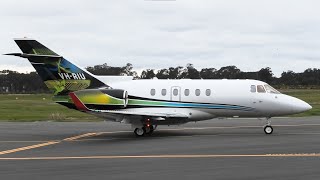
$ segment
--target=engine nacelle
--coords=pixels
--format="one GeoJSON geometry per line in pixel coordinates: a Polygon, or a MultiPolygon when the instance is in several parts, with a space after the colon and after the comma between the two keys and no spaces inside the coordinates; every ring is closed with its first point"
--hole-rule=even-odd
{"type": "Polygon", "coordinates": [[[84,89],[86,90],[82,90],[74,92],[74,93],[77,97],[87,108],[97,110],[108,110],[121,109],[126,108],[126,107],[128,103],[128,95],[127,91],[119,89],[84,89]]]}

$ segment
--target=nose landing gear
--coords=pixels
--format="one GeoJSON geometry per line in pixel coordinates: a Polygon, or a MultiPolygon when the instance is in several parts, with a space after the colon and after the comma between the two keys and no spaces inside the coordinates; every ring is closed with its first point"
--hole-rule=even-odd
{"type": "Polygon", "coordinates": [[[265,127],[264,125],[264,130],[265,134],[272,134],[273,130],[272,126],[268,125],[266,125],[265,127]]]}
{"type": "Polygon", "coordinates": [[[271,126],[271,122],[270,118],[267,118],[267,121],[265,127],[264,125],[264,130],[265,134],[272,134],[273,132],[273,127],[271,126]]]}

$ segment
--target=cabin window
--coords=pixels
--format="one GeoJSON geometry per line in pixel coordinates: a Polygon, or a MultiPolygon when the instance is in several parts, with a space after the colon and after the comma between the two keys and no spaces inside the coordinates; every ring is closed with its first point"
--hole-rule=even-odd
{"type": "Polygon", "coordinates": [[[151,95],[154,96],[156,92],[155,89],[151,89],[150,92],[151,95]]]}
{"type": "Polygon", "coordinates": [[[257,92],[260,93],[265,93],[266,92],[263,85],[258,85],[257,88],[257,92]]]}
{"type": "Polygon", "coordinates": [[[162,89],[161,92],[162,95],[165,96],[167,92],[166,89],[162,89]]]}
{"type": "Polygon", "coordinates": [[[189,96],[190,92],[190,90],[189,89],[185,89],[184,94],[186,95],[184,96],[189,96]]]}
{"type": "Polygon", "coordinates": [[[206,96],[210,96],[211,94],[211,90],[210,89],[206,89],[206,90],[205,94],[206,92],[206,96]]]}
{"type": "Polygon", "coordinates": [[[178,89],[174,89],[173,91],[173,95],[176,96],[178,95],[178,89]]]}
{"type": "Polygon", "coordinates": [[[196,89],[195,91],[195,95],[198,96],[200,96],[200,92],[201,94],[200,89],[196,89]]]}
{"type": "Polygon", "coordinates": [[[250,91],[253,93],[257,92],[256,91],[256,86],[255,85],[251,85],[250,91]]]}

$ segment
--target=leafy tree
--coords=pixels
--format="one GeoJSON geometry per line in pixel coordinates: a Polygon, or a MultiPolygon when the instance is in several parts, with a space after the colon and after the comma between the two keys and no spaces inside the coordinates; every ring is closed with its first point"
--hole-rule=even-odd
{"type": "Polygon", "coordinates": [[[273,79],[273,74],[270,67],[265,67],[267,68],[262,68],[262,69],[258,71],[258,79],[267,83],[272,83],[273,79]]]}
{"type": "Polygon", "coordinates": [[[93,74],[98,75],[110,75],[117,76],[121,75],[124,76],[124,75],[128,76],[132,76],[135,78],[137,78],[138,75],[137,74],[135,71],[132,71],[133,67],[131,63],[127,63],[125,66],[121,67],[116,67],[108,66],[107,63],[105,63],[101,65],[96,65],[92,67],[90,66],[86,68],[87,70],[93,74]]]}
{"type": "Polygon", "coordinates": [[[140,77],[142,79],[151,79],[155,77],[156,76],[153,69],[146,69],[148,70],[143,70],[140,77]]]}
{"type": "Polygon", "coordinates": [[[200,71],[200,75],[202,79],[217,79],[217,70],[214,68],[204,68],[200,71]]]}
{"type": "Polygon", "coordinates": [[[225,66],[227,67],[222,67],[218,70],[217,75],[219,79],[225,79],[223,78],[230,79],[236,79],[240,78],[241,74],[240,68],[239,70],[236,66],[225,66]]]}
{"type": "Polygon", "coordinates": [[[180,78],[183,71],[183,67],[181,66],[179,66],[175,68],[174,67],[170,67],[168,70],[169,75],[169,79],[178,79],[180,78]]]}
{"type": "Polygon", "coordinates": [[[279,77],[279,82],[283,85],[296,85],[300,83],[299,80],[298,76],[300,75],[290,70],[286,72],[284,72],[282,73],[280,79],[279,77]]]}
{"type": "Polygon", "coordinates": [[[88,71],[96,75],[121,75],[121,74],[126,67],[112,67],[107,65],[107,63],[105,63],[101,65],[96,65],[92,67],[90,67],[90,66],[86,68],[88,71]]]}
{"type": "Polygon", "coordinates": [[[156,75],[157,78],[160,79],[169,79],[169,70],[164,68],[165,69],[158,70],[157,74],[156,75]]]}
{"type": "Polygon", "coordinates": [[[193,64],[188,63],[186,67],[181,74],[182,75],[178,78],[181,79],[199,79],[201,78],[200,75],[199,71],[195,68],[194,68],[193,64]]]}
{"type": "Polygon", "coordinates": [[[309,68],[307,69],[302,73],[302,78],[303,76],[301,83],[303,85],[319,85],[320,83],[320,69],[312,68],[314,69],[309,68]]]}

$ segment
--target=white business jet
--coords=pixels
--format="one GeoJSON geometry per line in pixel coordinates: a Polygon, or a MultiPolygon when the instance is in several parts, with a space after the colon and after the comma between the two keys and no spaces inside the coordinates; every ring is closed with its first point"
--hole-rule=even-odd
{"type": "Polygon", "coordinates": [[[53,100],[58,103],[72,109],[95,115],[107,120],[127,123],[131,124],[134,132],[137,136],[143,136],[147,134],[152,134],[158,125],[175,125],[182,124],[193,121],[198,121],[207,120],[215,118],[234,117],[245,117],[266,118],[266,124],[263,129],[266,134],[272,134],[273,130],[270,119],[271,117],[289,115],[304,112],[312,108],[309,104],[299,99],[281,93],[266,83],[258,80],[233,80],[229,79],[213,80],[191,80],[187,79],[177,80],[133,80],[132,77],[118,76],[96,76],[74,64],[49,49],[37,41],[32,39],[23,38],[14,40],[24,53],[10,53],[5,55],[10,55],[17,56],[28,59],[44,82],[49,89],[54,93],[53,100]]]}

